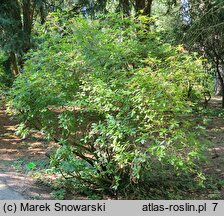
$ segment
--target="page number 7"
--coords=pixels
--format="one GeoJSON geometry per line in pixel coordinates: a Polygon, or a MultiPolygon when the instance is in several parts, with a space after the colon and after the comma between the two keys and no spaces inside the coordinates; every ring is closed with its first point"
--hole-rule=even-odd
{"type": "Polygon", "coordinates": [[[213,211],[216,211],[216,206],[217,208],[218,203],[211,203],[215,206],[213,206],[213,211]]]}

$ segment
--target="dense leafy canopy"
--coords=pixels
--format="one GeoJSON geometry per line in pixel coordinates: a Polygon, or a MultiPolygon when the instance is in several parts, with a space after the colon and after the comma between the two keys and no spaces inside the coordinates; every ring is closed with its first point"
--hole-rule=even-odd
{"type": "Polygon", "coordinates": [[[12,100],[11,104],[23,120],[48,134],[52,138],[59,142],[60,146],[56,152],[51,158],[53,166],[64,175],[88,184],[115,191],[128,185],[142,181],[146,178],[145,173],[157,173],[156,168],[161,165],[171,167],[178,172],[186,171],[191,172],[195,167],[194,161],[198,158],[201,148],[197,139],[197,134],[191,129],[195,126],[187,120],[187,116],[191,113],[194,106],[194,101],[200,97],[202,74],[202,60],[195,55],[190,55],[180,46],[174,47],[161,41],[156,30],[145,31],[146,26],[154,21],[143,16],[136,18],[122,18],[118,15],[111,15],[96,21],[90,21],[77,17],[70,19],[60,15],[52,14],[47,21],[47,25],[43,27],[39,34],[38,40],[40,41],[38,48],[28,53],[23,75],[17,78],[11,91],[12,100]]]}

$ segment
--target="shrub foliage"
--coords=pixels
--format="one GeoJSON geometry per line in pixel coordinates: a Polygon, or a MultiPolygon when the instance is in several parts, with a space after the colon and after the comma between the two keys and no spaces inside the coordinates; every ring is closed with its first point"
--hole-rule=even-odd
{"type": "Polygon", "coordinates": [[[172,169],[176,174],[197,172],[196,161],[200,156],[202,147],[197,138],[196,126],[189,119],[202,90],[201,81],[203,76],[202,61],[196,55],[187,53],[182,46],[175,47],[162,41],[153,25],[153,19],[144,17],[124,18],[113,14],[94,21],[87,20],[80,17],[71,18],[58,14],[51,14],[46,23],[39,31],[36,39],[39,43],[38,47],[30,51],[26,58],[23,74],[17,78],[11,91],[11,107],[19,116],[22,122],[43,131],[50,138],[57,142],[61,145],[51,157],[51,165],[64,177],[89,186],[102,189],[109,192],[116,193],[150,179],[156,176],[169,174],[172,169]]]}

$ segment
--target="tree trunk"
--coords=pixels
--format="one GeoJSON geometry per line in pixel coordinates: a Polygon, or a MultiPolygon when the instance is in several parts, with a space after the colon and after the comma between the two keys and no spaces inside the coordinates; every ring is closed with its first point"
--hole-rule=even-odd
{"type": "Polygon", "coordinates": [[[214,91],[216,96],[221,96],[223,91],[222,87],[221,82],[217,74],[216,73],[215,82],[215,90],[214,91]]]}
{"type": "Polygon", "coordinates": [[[222,95],[221,93],[222,97],[222,108],[224,108],[224,80],[222,76],[222,65],[218,64],[220,63],[218,61],[216,64],[216,69],[219,81],[220,81],[220,84],[222,92],[221,91],[222,95]]]}
{"type": "Polygon", "coordinates": [[[18,76],[16,75],[20,74],[18,67],[16,55],[14,52],[10,52],[10,56],[9,57],[11,66],[11,70],[14,76],[18,76]]]}
{"type": "Polygon", "coordinates": [[[25,53],[30,49],[31,45],[31,35],[33,20],[34,11],[35,7],[35,2],[31,0],[23,0],[22,11],[23,9],[23,27],[24,39],[23,50],[25,53]]]}

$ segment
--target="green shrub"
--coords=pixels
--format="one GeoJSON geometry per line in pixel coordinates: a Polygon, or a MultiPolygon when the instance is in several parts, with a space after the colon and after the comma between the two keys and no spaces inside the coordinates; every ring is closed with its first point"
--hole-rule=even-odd
{"type": "Polygon", "coordinates": [[[128,189],[147,179],[171,173],[177,175],[183,172],[190,173],[197,173],[196,161],[200,158],[202,146],[197,139],[197,131],[195,125],[189,118],[196,103],[200,100],[202,88],[201,81],[203,76],[202,65],[202,60],[194,54],[190,55],[181,46],[175,47],[160,40],[159,33],[155,29],[147,30],[152,20],[145,17],[133,18],[123,18],[113,14],[95,21],[86,20],[79,17],[69,19],[57,14],[53,14],[39,33],[40,46],[28,53],[23,75],[17,78],[11,91],[11,106],[17,113],[23,121],[43,131],[51,138],[57,141],[61,145],[51,157],[51,165],[66,178],[70,178],[82,184],[114,193],[128,189]]]}

